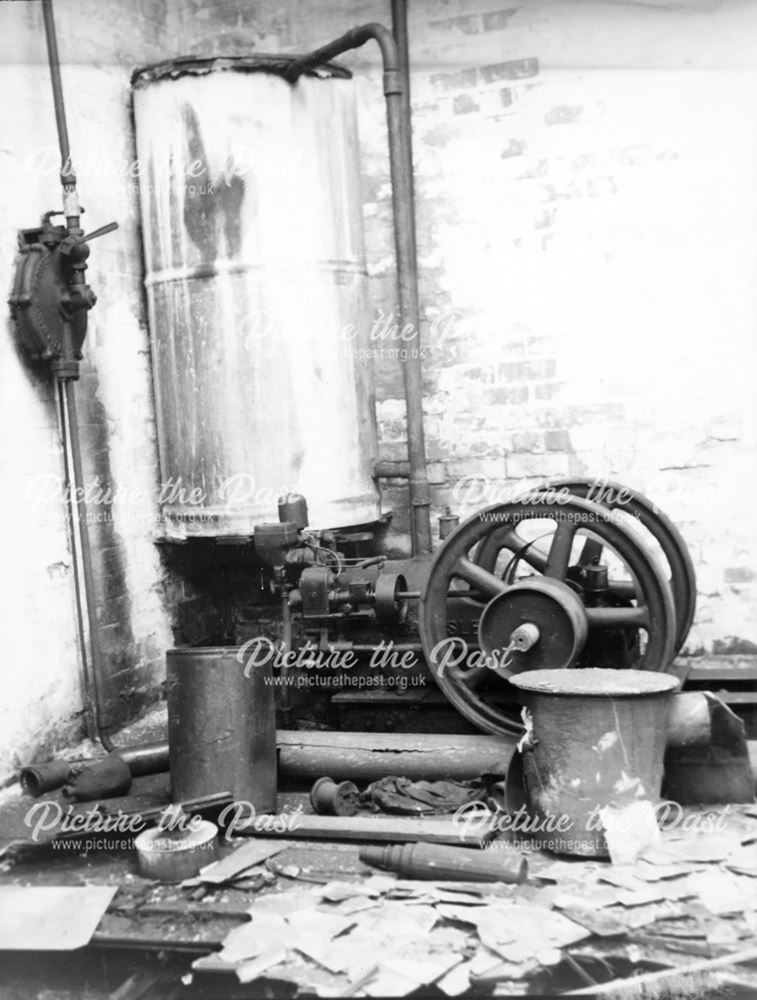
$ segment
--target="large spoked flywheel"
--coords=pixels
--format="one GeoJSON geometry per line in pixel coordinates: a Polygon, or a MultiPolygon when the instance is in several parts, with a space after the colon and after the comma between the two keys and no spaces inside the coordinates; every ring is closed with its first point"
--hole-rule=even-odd
{"type": "MultiPolygon", "coordinates": [[[[671,587],[676,613],[675,653],[680,652],[693,622],[696,604],[696,582],[694,566],[684,539],[672,521],[648,498],[626,486],[614,482],[567,479],[550,481],[536,491],[549,491],[559,495],[566,493],[590,500],[616,512],[617,517],[634,533],[639,532],[646,543],[651,546],[671,587]]],[[[528,545],[519,534],[516,527],[507,526],[488,534],[478,547],[475,562],[493,572],[498,564],[507,566],[509,575],[514,576],[517,562],[521,560],[542,573],[546,557],[538,546],[528,545]],[[512,558],[502,559],[503,552],[509,552],[512,558]]],[[[596,538],[591,544],[586,544],[578,555],[578,560],[568,573],[574,577],[586,566],[601,561],[602,543],[596,538]]],[[[633,598],[631,583],[621,580],[614,583],[614,597],[633,598]]]]}
{"type": "Polygon", "coordinates": [[[608,635],[621,640],[621,666],[665,671],[674,655],[678,627],[671,588],[648,546],[607,508],[572,495],[556,504],[550,491],[531,495],[527,501],[494,505],[468,519],[447,539],[435,557],[420,601],[419,620],[424,652],[437,683],[459,711],[482,730],[497,734],[517,734],[522,730],[508,677],[523,670],[594,665],[584,659],[591,648],[607,651],[603,641],[608,635]],[[514,577],[502,572],[496,561],[503,537],[517,538],[518,557],[527,574],[514,577]],[[462,600],[473,610],[477,634],[470,641],[454,634],[454,615],[462,600]],[[494,552],[493,561],[487,553],[487,542],[495,535],[494,552]]]}

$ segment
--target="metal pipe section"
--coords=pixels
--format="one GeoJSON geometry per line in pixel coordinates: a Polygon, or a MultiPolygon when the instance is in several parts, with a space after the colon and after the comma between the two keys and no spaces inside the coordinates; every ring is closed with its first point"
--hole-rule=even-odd
{"type": "Polygon", "coordinates": [[[281,719],[289,727],[292,721],[292,713],[291,694],[288,684],[289,667],[287,665],[288,655],[292,648],[292,617],[288,593],[283,591],[281,599],[282,623],[282,644],[283,666],[281,670],[281,676],[282,682],[280,699],[281,719]]]}
{"type": "MultiPolygon", "coordinates": [[[[60,787],[68,781],[72,768],[90,765],[103,758],[77,758],[72,760],[58,759],[25,765],[19,769],[18,779],[24,792],[35,797],[60,787]]],[[[167,772],[169,768],[169,749],[167,743],[151,743],[120,748],[116,752],[120,758],[128,767],[133,778],[167,772]]]]}
{"type": "MultiPolygon", "coordinates": [[[[460,780],[476,777],[485,771],[509,765],[514,744],[493,736],[479,735],[474,736],[417,734],[338,733],[277,730],[278,772],[280,780],[303,784],[327,774],[336,776],[337,780],[375,781],[391,773],[417,778],[455,777],[460,780]]],[[[166,772],[169,768],[168,743],[153,743],[148,745],[119,748],[117,753],[128,765],[133,777],[166,772]]],[[[31,764],[24,769],[42,769],[46,778],[60,766],[93,761],[53,761],[39,765],[31,764]]],[[[753,774],[757,776],[757,740],[748,740],[747,749],[753,774]]],[[[674,719],[677,695],[673,698],[674,719]]]]}
{"type": "Polygon", "coordinates": [[[394,462],[390,461],[379,461],[374,464],[374,478],[392,479],[390,478],[409,479],[411,474],[410,466],[409,462],[405,461],[394,462]]]}
{"type": "MultiPolygon", "coordinates": [[[[372,781],[390,774],[428,780],[444,779],[466,780],[487,772],[498,772],[507,768],[515,747],[515,740],[485,735],[441,735],[422,733],[401,733],[302,731],[278,729],[275,736],[278,759],[279,780],[310,785],[325,774],[337,780],[372,781]]],[[[133,776],[169,771],[169,747],[167,743],[153,743],[148,745],[119,748],[116,752],[128,764],[133,776]]],[[[220,782],[232,780],[231,772],[219,777],[220,782]]],[[[255,780],[265,780],[260,774],[255,780]]],[[[266,685],[265,692],[273,690],[266,685]]]]}
{"type": "Polygon", "coordinates": [[[57,380],[57,392],[63,456],[64,488],[74,584],[77,630],[80,652],[80,661],[82,688],[84,705],[85,732],[89,739],[95,740],[97,736],[97,726],[94,710],[94,690],[90,662],[87,652],[88,645],[85,622],[86,612],[84,607],[85,599],[79,584],[80,576],[80,565],[77,539],[79,534],[73,496],[80,496],[73,489],[71,479],[67,424],[67,406],[66,401],[68,382],[63,380],[57,380]]]}
{"type": "Polygon", "coordinates": [[[505,773],[515,749],[515,740],[481,735],[406,733],[288,731],[278,730],[277,736],[279,779],[296,785],[311,783],[325,774],[337,781],[349,780],[361,785],[391,775],[418,780],[468,780],[486,773],[505,773]]]}
{"type": "Polygon", "coordinates": [[[60,64],[54,20],[52,0],[43,0],[42,8],[55,113],[61,159],[60,179],[63,189],[63,207],[67,228],[72,231],[78,229],[81,212],[76,187],[76,177],[72,166],[60,68],[60,64]]]}
{"type": "MultiPolygon", "coordinates": [[[[78,629],[81,652],[87,736],[93,739],[98,737],[106,750],[113,750],[113,744],[103,730],[101,693],[99,683],[101,675],[101,660],[97,632],[98,626],[92,599],[94,592],[91,551],[86,521],[86,509],[83,499],[83,476],[81,449],[72,381],[78,377],[78,366],[74,369],[64,363],[55,371],[58,382],[58,401],[64,459],[78,629]],[[85,616],[88,622],[89,640],[89,663],[84,625],[85,616]],[[80,583],[80,569],[83,591],[80,583]]],[[[68,231],[73,236],[81,236],[80,221],[81,212],[76,186],[76,177],[72,165],[52,0],[43,0],[42,9],[61,161],[60,179],[63,190],[63,210],[68,231]]],[[[67,361],[72,355],[70,341],[64,345],[63,358],[67,361]]],[[[64,339],[70,339],[70,326],[67,319],[64,323],[64,339]]],[[[77,269],[77,275],[83,282],[83,272],[77,269]]]]}
{"type": "Polygon", "coordinates": [[[46,792],[59,788],[69,780],[71,769],[71,762],[64,760],[54,760],[37,764],[28,765],[20,769],[18,777],[23,790],[26,794],[36,797],[46,792]]]}
{"type": "Polygon", "coordinates": [[[132,777],[137,777],[164,772],[168,770],[168,744],[157,742],[142,745],[120,748],[116,751],[121,758],[129,767],[132,777]]]}
{"type": "MultiPolygon", "coordinates": [[[[90,685],[86,696],[92,700],[88,708],[93,718],[93,728],[107,752],[116,749],[106,732],[103,722],[104,709],[100,682],[102,677],[102,660],[99,642],[99,628],[93,598],[95,592],[91,548],[86,518],[86,504],[84,500],[84,479],[81,455],[81,448],[73,383],[68,379],[61,382],[61,388],[65,401],[72,473],[71,479],[73,491],[69,490],[68,499],[71,523],[78,528],[78,536],[81,559],[81,570],[84,587],[82,595],[77,572],[75,582],[78,608],[85,607],[89,636],[90,669],[88,675],[90,685]]],[[[82,657],[86,659],[86,646],[82,645],[82,657]]]]}
{"type": "MultiPolygon", "coordinates": [[[[406,0],[391,0],[391,11],[392,31],[397,44],[399,65],[403,88],[403,108],[408,127],[407,141],[411,167],[410,176],[410,182],[413,212],[415,203],[414,174],[412,168],[413,159],[412,146],[412,129],[410,125],[412,118],[409,61],[409,39],[406,0]]],[[[415,225],[412,233],[415,240],[415,225]]]]}
{"type": "Polygon", "coordinates": [[[420,344],[420,320],[413,190],[413,176],[408,95],[402,72],[398,45],[391,31],[376,22],[354,28],[333,41],[293,62],[284,76],[293,84],[308,69],[373,40],[380,46],[383,63],[383,86],[386,102],[399,308],[401,329],[407,332],[408,358],[402,363],[407,417],[409,477],[413,554],[429,554],[432,550],[430,511],[431,496],[426,466],[426,456],[422,406],[423,392],[420,344]]]}

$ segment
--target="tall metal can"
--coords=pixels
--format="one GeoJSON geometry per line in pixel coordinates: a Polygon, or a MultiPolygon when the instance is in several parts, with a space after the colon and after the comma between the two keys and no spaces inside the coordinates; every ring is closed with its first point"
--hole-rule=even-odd
{"type": "Polygon", "coordinates": [[[179,802],[228,791],[237,802],[251,803],[257,813],[275,812],[277,783],[275,703],[271,664],[260,662],[248,670],[237,647],[187,647],[168,650],[166,676],[170,772],[173,801],[179,802]]]}

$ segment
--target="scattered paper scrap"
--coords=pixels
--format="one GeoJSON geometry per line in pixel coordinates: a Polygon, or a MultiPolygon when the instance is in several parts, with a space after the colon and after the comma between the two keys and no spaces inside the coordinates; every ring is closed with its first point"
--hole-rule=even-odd
{"type": "Polygon", "coordinates": [[[405,996],[419,988],[422,984],[417,978],[409,978],[397,972],[378,968],[375,975],[368,980],[361,988],[363,993],[368,996],[380,998],[405,996]]]}
{"type": "Polygon", "coordinates": [[[718,915],[741,912],[756,907],[754,890],[750,891],[749,879],[741,879],[735,874],[725,871],[713,869],[689,876],[689,884],[694,890],[697,897],[709,912],[718,915]]]}
{"type": "Polygon", "coordinates": [[[266,914],[265,917],[257,916],[233,929],[224,939],[223,947],[217,956],[224,962],[233,963],[257,957],[266,952],[279,947],[282,940],[286,940],[287,925],[283,918],[275,914],[266,914]]]}
{"type": "Polygon", "coordinates": [[[282,841],[272,842],[255,839],[246,842],[224,858],[202,868],[199,873],[199,880],[206,883],[219,884],[226,882],[282,851],[290,845],[282,841]]]}
{"type": "Polygon", "coordinates": [[[473,960],[469,960],[460,963],[454,967],[435,983],[436,987],[448,996],[457,996],[469,989],[471,981],[470,978],[470,972],[474,964],[473,960]]]}
{"type": "Polygon", "coordinates": [[[0,950],[38,950],[65,951],[81,948],[88,943],[117,891],[116,886],[42,886],[2,885],[0,889],[0,950]]]}
{"type": "Polygon", "coordinates": [[[591,909],[582,905],[571,904],[558,907],[565,916],[600,937],[612,937],[628,933],[628,923],[610,913],[591,909]]]}
{"type": "Polygon", "coordinates": [[[654,808],[649,800],[632,801],[622,806],[605,806],[598,812],[604,828],[604,834],[612,865],[632,864],[644,850],[660,841],[660,833],[654,808]]]}
{"type": "Polygon", "coordinates": [[[269,969],[286,961],[287,953],[286,948],[279,948],[271,951],[252,960],[244,962],[236,968],[236,974],[240,983],[248,983],[253,981],[258,978],[269,969]]]}
{"type": "Polygon", "coordinates": [[[625,907],[633,907],[644,905],[662,900],[666,898],[666,891],[657,884],[648,884],[640,883],[640,888],[631,890],[619,892],[618,897],[618,902],[625,907]]]}
{"type": "Polygon", "coordinates": [[[740,839],[734,835],[696,832],[680,838],[668,838],[665,842],[665,846],[671,857],[678,860],[692,862],[718,862],[723,861],[740,848],[740,839]]]}

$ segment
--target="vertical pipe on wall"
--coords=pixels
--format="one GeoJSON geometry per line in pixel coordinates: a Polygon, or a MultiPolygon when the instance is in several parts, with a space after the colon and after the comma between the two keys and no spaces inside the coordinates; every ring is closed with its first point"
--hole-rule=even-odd
{"type": "MultiPolygon", "coordinates": [[[[62,354],[53,364],[58,386],[58,400],[65,469],[66,487],[77,616],[77,624],[82,662],[83,695],[87,735],[92,739],[98,738],[107,751],[114,747],[102,726],[103,710],[100,684],[102,673],[97,617],[93,601],[94,587],[91,549],[86,518],[81,450],[73,382],[78,378],[78,363],[71,348],[71,331],[68,319],[64,318],[63,327],[64,346],[62,354]],[[89,656],[84,626],[85,616],[88,624],[89,656]]],[[[63,190],[63,211],[69,236],[80,236],[80,210],[76,185],[76,177],[72,166],[52,0],[43,0],[42,9],[61,161],[60,179],[63,190]]],[[[79,276],[83,281],[83,271],[79,270],[79,276]]]]}
{"type": "Polygon", "coordinates": [[[76,177],[72,165],[60,69],[60,64],[52,5],[52,0],[43,0],[42,7],[56,122],[61,158],[60,180],[63,188],[63,209],[69,231],[78,229],[81,212],[76,187],[76,177]]]}
{"type": "MultiPolygon", "coordinates": [[[[70,479],[74,490],[69,490],[68,500],[72,522],[78,526],[78,536],[81,558],[81,571],[83,583],[83,594],[76,574],[77,604],[86,611],[89,636],[90,669],[88,673],[91,689],[87,692],[88,708],[94,720],[93,728],[106,750],[114,750],[114,745],[105,732],[103,722],[104,709],[100,682],[103,675],[101,651],[98,639],[99,629],[94,601],[95,592],[91,550],[84,497],[84,481],[74,388],[70,379],[61,382],[61,389],[65,400],[72,475],[70,479]]],[[[82,646],[82,657],[86,657],[86,646],[82,646]]]]}
{"type": "Polygon", "coordinates": [[[74,487],[72,482],[67,424],[68,424],[66,395],[67,382],[58,379],[56,387],[58,406],[59,424],[63,457],[64,493],[66,501],[69,541],[71,555],[76,613],[77,634],[79,644],[82,693],[84,708],[85,731],[88,738],[93,740],[97,738],[97,726],[95,718],[91,661],[87,654],[88,646],[87,628],[85,622],[87,615],[84,596],[79,583],[81,570],[79,557],[77,513],[74,503],[74,487]]]}
{"type": "MultiPolygon", "coordinates": [[[[407,0],[391,0],[392,31],[397,45],[398,61],[403,88],[403,106],[405,118],[408,123],[407,138],[407,146],[411,168],[410,173],[410,181],[413,216],[415,208],[415,198],[414,175],[412,168],[413,161],[412,142],[412,115],[409,58],[409,38],[407,12],[407,0]]],[[[412,229],[415,238],[415,222],[412,229]]]]}
{"type": "MultiPolygon", "coordinates": [[[[409,333],[405,343],[409,357],[402,363],[407,417],[409,480],[413,550],[413,554],[429,554],[432,550],[430,515],[430,487],[427,474],[425,440],[423,421],[423,387],[420,342],[420,317],[413,190],[413,174],[408,95],[402,72],[398,44],[393,34],[382,25],[371,23],[352,29],[332,42],[293,62],[285,76],[292,84],[307,69],[364,44],[372,38],[379,44],[383,61],[383,87],[386,100],[399,309],[400,328],[409,333]]],[[[402,12],[397,8],[398,19],[402,12]]]]}

